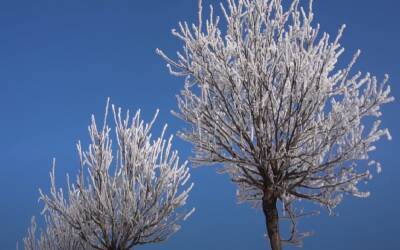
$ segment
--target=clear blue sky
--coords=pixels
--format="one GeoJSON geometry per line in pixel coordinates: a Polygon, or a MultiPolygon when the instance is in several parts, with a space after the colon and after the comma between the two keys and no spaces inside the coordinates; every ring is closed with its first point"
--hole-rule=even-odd
{"type": "MultiPolygon", "coordinates": [[[[170,125],[168,132],[174,133],[184,124],[168,113],[176,108],[175,95],[182,87],[182,80],[169,75],[162,60],[153,52],[157,46],[171,54],[183,45],[170,35],[171,28],[176,27],[179,20],[195,21],[196,0],[111,1],[99,0],[7,0],[1,0],[0,5],[0,218],[0,249],[14,249],[16,241],[24,237],[32,215],[38,215],[43,206],[37,200],[39,186],[48,191],[48,174],[53,156],[57,158],[59,183],[64,183],[65,172],[76,173],[78,161],[75,150],[75,143],[80,138],[87,142],[87,127],[91,113],[102,114],[106,98],[109,95],[114,103],[133,110],[141,107],[147,120],[152,116],[157,107],[161,108],[158,124],[166,122],[170,125]]],[[[400,34],[398,14],[400,2],[396,0],[337,0],[333,1],[315,0],[316,19],[322,26],[322,30],[334,33],[343,22],[349,25],[342,41],[347,53],[342,59],[348,59],[358,47],[364,51],[356,68],[365,71],[370,71],[380,77],[386,72],[391,75],[392,94],[397,98],[396,102],[384,107],[383,124],[390,128],[394,140],[380,142],[373,156],[382,162],[384,169],[368,186],[373,195],[367,199],[346,198],[337,210],[339,217],[328,217],[324,210],[320,216],[301,220],[301,227],[315,231],[315,236],[305,240],[305,248],[310,250],[399,249],[400,241],[398,234],[400,221],[399,169],[400,139],[399,127],[400,71],[400,34]]],[[[190,204],[198,209],[191,219],[184,223],[182,230],[165,243],[137,249],[192,250],[244,250],[265,249],[264,230],[264,219],[261,211],[252,209],[247,205],[237,205],[235,197],[235,189],[226,176],[217,175],[213,168],[197,168],[192,171],[193,180],[196,184],[190,199],[190,204]]],[[[176,138],[175,145],[185,159],[190,153],[190,145],[176,138]]]]}

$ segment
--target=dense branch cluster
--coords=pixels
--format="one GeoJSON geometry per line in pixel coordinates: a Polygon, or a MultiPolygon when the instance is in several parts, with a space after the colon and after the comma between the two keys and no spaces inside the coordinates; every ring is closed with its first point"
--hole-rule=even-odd
{"type": "MultiPolygon", "coordinates": [[[[381,106],[393,100],[387,82],[388,76],[381,83],[374,75],[360,73],[352,74],[351,70],[361,52],[356,53],[347,67],[338,70],[337,61],[344,51],[339,42],[345,27],[341,28],[334,40],[326,33],[321,34],[319,25],[313,26],[312,0],[306,10],[299,6],[299,0],[294,0],[288,9],[284,10],[281,0],[227,0],[227,6],[221,5],[226,25],[222,29],[219,17],[215,17],[211,5],[209,19],[203,24],[200,10],[198,26],[180,22],[180,30],[173,30],[173,34],[185,44],[175,61],[159,50],[157,52],[165,59],[172,74],[185,77],[185,87],[178,99],[179,111],[176,115],[191,125],[191,129],[182,131],[182,137],[194,144],[196,153],[194,160],[199,163],[223,163],[224,169],[238,185],[239,200],[260,202],[267,196],[276,198],[281,201],[287,214],[295,227],[296,215],[293,205],[294,201],[302,199],[311,200],[324,206],[331,210],[341,202],[343,193],[365,198],[369,193],[358,190],[358,182],[372,178],[369,166],[375,164],[380,170],[380,165],[368,156],[375,148],[374,144],[383,136],[390,138],[388,130],[380,128],[381,106]]],[[[291,242],[296,242],[296,232],[293,226],[291,242]]]]}
{"type": "Polygon", "coordinates": [[[183,189],[190,176],[188,170],[187,163],[180,164],[177,151],[171,149],[172,135],[168,141],[164,139],[165,126],[159,138],[152,140],[150,132],[156,116],[147,125],[141,120],[139,111],[130,119],[128,111],[124,119],[121,114],[121,109],[116,110],[112,108],[114,117],[117,146],[117,152],[114,159],[113,148],[110,134],[111,130],[107,123],[108,104],[104,124],[99,131],[93,115],[89,131],[91,142],[87,151],[83,150],[79,142],[77,146],[81,169],[75,183],[70,183],[69,178],[66,193],[56,187],[54,167],[50,175],[51,179],[51,190],[49,195],[40,191],[40,198],[45,205],[46,230],[42,232],[40,238],[36,239],[36,224],[34,220],[27,236],[24,240],[25,249],[116,249],[120,250],[131,249],[137,245],[163,241],[179,229],[178,221],[188,218],[192,211],[179,213],[176,210],[185,204],[193,184],[183,189]]]}

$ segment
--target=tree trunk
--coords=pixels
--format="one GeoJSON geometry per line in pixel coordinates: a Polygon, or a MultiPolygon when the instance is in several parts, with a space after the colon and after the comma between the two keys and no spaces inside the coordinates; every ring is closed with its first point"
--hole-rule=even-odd
{"type": "Polygon", "coordinates": [[[274,192],[270,190],[266,190],[264,194],[263,201],[263,210],[266,220],[266,225],[271,247],[272,250],[282,250],[281,244],[281,240],[279,230],[279,216],[278,211],[276,207],[277,199],[278,198],[274,196],[274,192]]]}

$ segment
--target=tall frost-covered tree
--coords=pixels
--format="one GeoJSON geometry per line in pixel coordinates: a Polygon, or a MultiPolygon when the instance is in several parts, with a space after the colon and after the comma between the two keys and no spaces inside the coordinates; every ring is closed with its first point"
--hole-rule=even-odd
{"type": "Polygon", "coordinates": [[[359,182],[369,180],[372,176],[370,169],[373,164],[380,170],[380,164],[370,158],[369,153],[375,149],[374,144],[383,137],[390,138],[388,130],[380,128],[381,105],[392,101],[386,75],[382,82],[370,74],[352,73],[352,68],[360,54],[359,50],[344,69],[338,69],[337,61],[344,51],[339,42],[345,27],[340,28],[337,36],[332,39],[326,32],[321,34],[319,25],[313,25],[312,0],[305,9],[295,0],[286,9],[280,0],[227,0],[227,4],[221,4],[224,21],[215,16],[211,5],[209,18],[203,23],[201,1],[199,1],[199,24],[180,23],[179,30],[173,30],[173,34],[184,43],[183,51],[178,53],[178,58],[173,60],[161,51],[157,51],[168,63],[168,67],[173,75],[186,77],[184,88],[178,98],[179,111],[175,114],[190,125],[191,129],[183,130],[180,135],[195,146],[194,162],[201,164],[223,164],[223,169],[237,185],[238,201],[249,201],[261,205],[265,215],[267,230],[272,250],[280,250],[283,240],[279,228],[279,218],[287,218],[291,221],[290,236],[286,241],[299,244],[306,233],[298,233],[296,227],[297,217],[304,215],[296,201],[307,200],[314,202],[332,211],[342,200],[343,194],[349,194],[358,197],[366,197],[370,194],[359,189],[359,182]]]}
{"type": "Polygon", "coordinates": [[[108,103],[103,126],[99,129],[93,116],[89,131],[91,142],[87,150],[82,149],[81,143],[76,144],[80,161],[80,171],[75,183],[70,183],[69,178],[66,193],[56,187],[54,165],[53,170],[50,174],[51,182],[51,189],[49,194],[40,191],[40,199],[45,205],[44,211],[46,227],[37,240],[36,235],[36,222],[32,219],[32,225],[24,242],[25,249],[46,249],[50,250],[59,249],[89,249],[122,250],[133,249],[138,245],[163,241],[179,229],[178,221],[189,217],[192,212],[176,211],[185,204],[193,184],[187,185],[190,176],[187,163],[180,164],[177,151],[172,151],[172,135],[168,140],[164,140],[165,126],[160,137],[152,140],[150,132],[157,114],[150,123],[145,124],[141,119],[139,110],[132,119],[127,111],[125,118],[121,113],[121,109],[116,109],[112,107],[115,125],[115,133],[117,153],[113,154],[111,129],[107,124],[108,103]]]}

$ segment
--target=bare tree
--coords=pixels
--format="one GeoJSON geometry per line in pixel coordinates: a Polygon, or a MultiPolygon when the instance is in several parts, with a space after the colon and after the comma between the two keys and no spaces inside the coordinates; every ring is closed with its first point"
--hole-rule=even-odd
{"type": "Polygon", "coordinates": [[[180,164],[177,151],[171,151],[172,135],[167,142],[164,138],[165,126],[159,138],[152,141],[150,131],[157,115],[153,119],[150,123],[146,124],[140,119],[140,111],[131,119],[128,111],[124,119],[121,115],[121,109],[116,110],[112,107],[114,116],[117,145],[118,150],[113,161],[113,148],[110,134],[111,130],[107,124],[108,103],[102,129],[98,129],[93,115],[89,131],[91,142],[87,151],[83,150],[79,141],[77,145],[80,162],[80,171],[75,183],[71,184],[68,177],[67,195],[62,189],[56,190],[54,163],[53,170],[50,174],[51,182],[51,188],[49,196],[40,190],[40,199],[45,203],[46,224],[47,228],[36,242],[35,236],[36,224],[33,220],[32,225],[24,241],[25,249],[88,249],[121,250],[132,249],[137,245],[159,242],[165,240],[179,229],[178,221],[188,218],[192,211],[179,213],[176,210],[185,204],[193,184],[182,190],[190,176],[187,162],[180,164]]]}
{"type": "Polygon", "coordinates": [[[168,67],[173,75],[185,77],[185,86],[178,99],[179,112],[174,114],[192,126],[180,133],[183,138],[194,144],[196,154],[193,160],[200,164],[222,163],[225,171],[238,186],[238,197],[240,201],[250,201],[261,205],[266,218],[266,226],[272,250],[280,250],[282,242],[279,229],[279,218],[286,217],[292,222],[290,242],[300,244],[305,234],[297,233],[296,219],[304,213],[295,206],[296,201],[309,200],[328,208],[330,212],[342,201],[343,193],[365,198],[370,194],[359,190],[359,182],[369,180],[372,176],[368,168],[375,164],[380,171],[380,164],[369,159],[369,153],[375,149],[374,143],[384,136],[390,137],[388,130],[380,128],[381,105],[392,101],[386,75],[382,83],[369,74],[352,74],[351,70],[361,52],[356,53],[346,68],[337,70],[337,61],[344,50],[339,43],[345,26],[340,29],[335,39],[331,40],[327,33],[321,34],[319,25],[313,26],[312,0],[306,11],[296,0],[285,10],[281,0],[227,0],[227,7],[221,4],[226,26],[222,28],[219,17],[215,17],[211,5],[209,18],[203,27],[201,6],[199,12],[199,24],[179,23],[179,31],[173,30],[173,34],[185,44],[177,60],[171,59],[161,51],[156,50],[168,63],[168,67]],[[278,211],[277,204],[283,204],[282,217],[278,211]]]}

